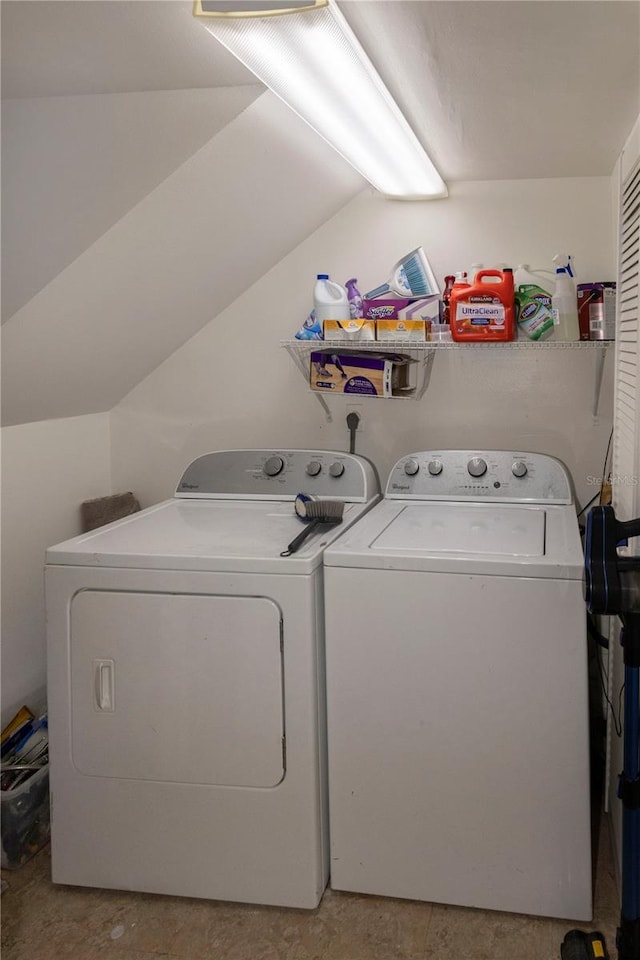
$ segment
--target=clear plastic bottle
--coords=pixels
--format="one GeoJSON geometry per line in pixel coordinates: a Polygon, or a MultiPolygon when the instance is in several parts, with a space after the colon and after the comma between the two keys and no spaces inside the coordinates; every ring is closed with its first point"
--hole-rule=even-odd
{"type": "Polygon", "coordinates": [[[339,284],[332,282],[327,274],[318,274],[314,290],[314,305],[316,320],[321,323],[325,320],[336,320],[340,321],[349,320],[351,316],[350,306],[346,289],[339,284]]]}
{"type": "Polygon", "coordinates": [[[552,299],[552,306],[554,314],[554,328],[553,339],[560,341],[580,341],[580,335],[577,304],[577,293],[570,265],[570,257],[559,256],[553,259],[557,262],[566,262],[566,266],[558,266],[556,270],[556,284],[552,299]]]}

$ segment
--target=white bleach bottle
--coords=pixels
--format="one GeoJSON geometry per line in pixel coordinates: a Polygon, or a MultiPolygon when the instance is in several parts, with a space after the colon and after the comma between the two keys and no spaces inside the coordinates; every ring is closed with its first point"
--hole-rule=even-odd
{"type": "Polygon", "coordinates": [[[321,323],[325,320],[332,320],[345,321],[350,319],[351,315],[347,290],[339,284],[331,281],[328,274],[318,274],[314,290],[314,307],[317,321],[321,323]]]}

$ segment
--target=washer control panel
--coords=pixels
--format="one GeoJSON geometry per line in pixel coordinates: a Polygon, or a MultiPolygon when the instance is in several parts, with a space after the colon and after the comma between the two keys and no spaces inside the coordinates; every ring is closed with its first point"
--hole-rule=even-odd
{"type": "Polygon", "coordinates": [[[292,500],[301,492],[316,496],[355,502],[366,502],[380,494],[379,480],[371,463],[362,457],[337,451],[299,450],[238,450],[212,452],[196,459],[186,469],[176,489],[176,497],[210,499],[273,499],[292,500]]]}
{"type": "Polygon", "coordinates": [[[386,498],[404,499],[524,502],[569,504],[573,502],[571,481],[567,468],[556,458],[542,454],[514,451],[441,450],[411,453],[397,462],[390,473],[385,494],[386,498]]]}

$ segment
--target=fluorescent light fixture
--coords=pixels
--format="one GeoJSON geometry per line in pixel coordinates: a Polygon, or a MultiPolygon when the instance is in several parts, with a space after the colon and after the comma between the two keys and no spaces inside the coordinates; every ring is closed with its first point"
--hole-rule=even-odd
{"type": "Polygon", "coordinates": [[[195,0],[194,11],[213,36],[334,148],[379,191],[387,197],[402,199],[421,199],[447,196],[446,186],[367,56],[334,0],[221,0],[195,0]]]}

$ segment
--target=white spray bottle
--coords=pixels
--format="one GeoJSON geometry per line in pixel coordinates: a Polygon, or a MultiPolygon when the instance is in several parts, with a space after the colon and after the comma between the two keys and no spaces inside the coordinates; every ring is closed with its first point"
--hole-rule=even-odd
{"type": "Polygon", "coordinates": [[[571,265],[572,257],[568,254],[559,254],[553,257],[553,261],[556,265],[556,286],[552,298],[552,306],[554,314],[554,328],[553,339],[561,341],[580,341],[580,336],[577,305],[577,293],[571,265]]]}

